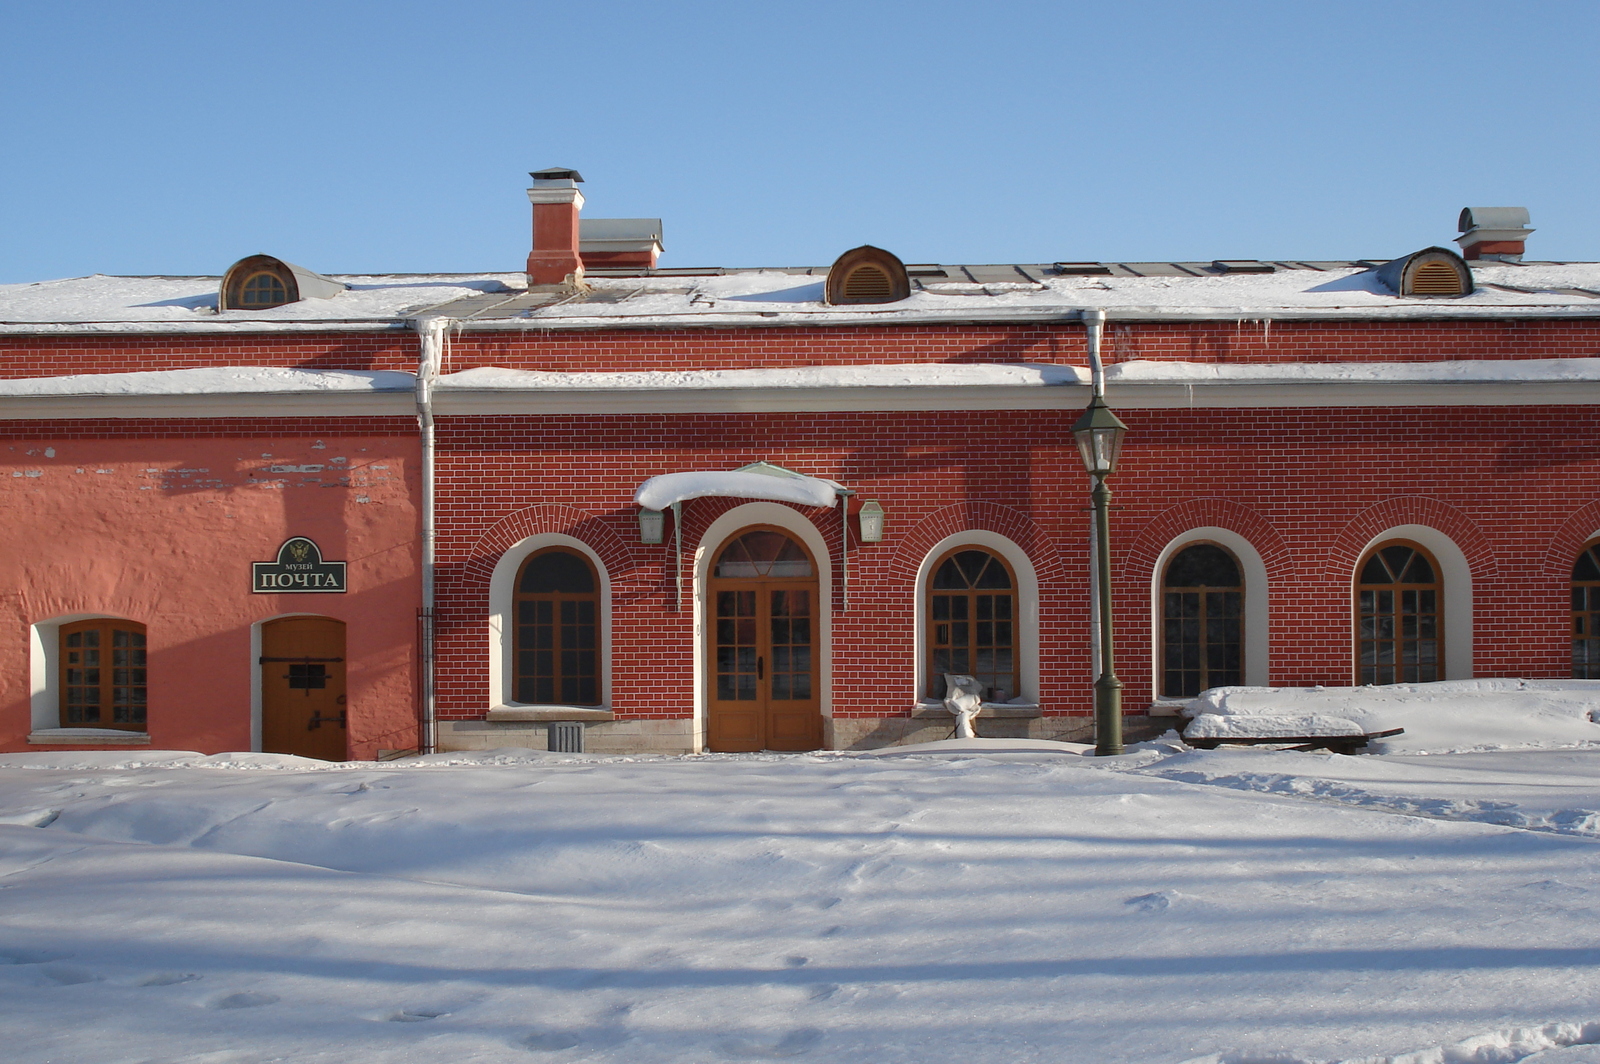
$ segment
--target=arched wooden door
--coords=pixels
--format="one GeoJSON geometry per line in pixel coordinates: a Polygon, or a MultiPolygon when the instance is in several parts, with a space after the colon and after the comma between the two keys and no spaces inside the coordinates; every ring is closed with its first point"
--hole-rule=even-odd
{"type": "Polygon", "coordinates": [[[347,758],[346,654],[345,623],[325,617],[290,617],[263,623],[261,640],[262,750],[341,762],[347,758]]]}
{"type": "Polygon", "coordinates": [[[822,741],[820,692],[819,613],[821,606],[816,566],[806,550],[784,532],[770,527],[743,531],[723,546],[710,570],[708,605],[709,680],[707,725],[709,749],[720,752],[818,749],[822,741]]]}

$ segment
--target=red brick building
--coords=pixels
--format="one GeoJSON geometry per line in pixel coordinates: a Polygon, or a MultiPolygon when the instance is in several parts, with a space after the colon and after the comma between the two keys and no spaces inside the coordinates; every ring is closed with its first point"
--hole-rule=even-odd
{"type": "Polygon", "coordinates": [[[1091,348],[1099,352],[1107,401],[1128,425],[1110,521],[1118,663],[1130,736],[1165,730],[1175,706],[1203,687],[1233,683],[1295,685],[1600,674],[1600,566],[1587,550],[1600,534],[1600,264],[1521,262],[1526,212],[1478,211],[1462,219],[1464,259],[1441,249],[1361,262],[1068,263],[992,266],[907,265],[870,247],[813,270],[659,268],[659,221],[584,221],[574,173],[535,174],[533,249],[523,274],[330,278],[260,255],[215,278],[93,278],[0,287],[0,403],[8,464],[0,587],[0,749],[78,748],[106,743],[369,758],[391,751],[582,743],[591,751],[853,748],[945,737],[944,673],[972,673],[985,689],[980,734],[1088,739],[1095,663],[1088,480],[1069,431],[1091,396],[1091,348]]]}

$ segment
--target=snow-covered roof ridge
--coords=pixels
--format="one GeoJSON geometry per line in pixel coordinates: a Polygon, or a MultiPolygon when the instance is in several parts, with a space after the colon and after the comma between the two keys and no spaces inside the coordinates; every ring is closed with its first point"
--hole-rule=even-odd
{"type": "Polygon", "coordinates": [[[1390,320],[1600,316],[1600,263],[1475,263],[1473,293],[1447,298],[1399,297],[1378,281],[1376,271],[1361,263],[1281,264],[1270,273],[1213,273],[1192,264],[1133,264],[1102,274],[1061,274],[1039,266],[944,267],[942,279],[922,278],[909,298],[890,304],[835,306],[824,302],[822,270],[754,269],[591,277],[586,291],[559,297],[546,290],[528,291],[522,273],[336,276],[348,289],[328,299],[307,300],[267,310],[217,312],[217,277],[85,277],[0,286],[0,334],[71,332],[131,333],[337,330],[405,327],[417,315],[440,315],[468,320],[467,328],[512,330],[676,327],[764,327],[1072,320],[1088,309],[1104,309],[1117,320],[1390,320]]]}

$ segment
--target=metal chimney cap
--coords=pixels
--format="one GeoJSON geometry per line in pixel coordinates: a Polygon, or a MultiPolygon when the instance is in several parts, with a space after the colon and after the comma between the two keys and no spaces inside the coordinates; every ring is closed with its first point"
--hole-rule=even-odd
{"type": "Polygon", "coordinates": [[[566,180],[581,183],[585,180],[579,172],[573,169],[557,167],[553,167],[530,173],[530,178],[535,181],[566,180]]]}
{"type": "Polygon", "coordinates": [[[1528,226],[1530,219],[1529,210],[1524,207],[1468,207],[1462,209],[1458,222],[1458,231],[1467,232],[1473,229],[1505,230],[1523,228],[1528,226]]]}

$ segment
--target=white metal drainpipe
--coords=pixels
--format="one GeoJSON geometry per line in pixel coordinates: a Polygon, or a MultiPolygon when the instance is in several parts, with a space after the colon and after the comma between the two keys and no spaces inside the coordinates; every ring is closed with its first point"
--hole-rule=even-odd
{"type": "Polygon", "coordinates": [[[422,754],[436,753],[437,737],[436,705],[435,630],[434,624],[436,545],[435,458],[435,433],[432,403],[432,391],[442,366],[451,318],[437,317],[415,322],[421,342],[415,394],[420,433],[421,467],[421,568],[422,608],[420,622],[421,659],[419,663],[422,708],[419,747],[422,754]]]}
{"type": "MultiPolygon", "coordinates": [[[[1086,342],[1091,374],[1093,395],[1103,399],[1105,392],[1104,371],[1101,353],[1101,345],[1106,314],[1103,309],[1091,308],[1080,312],[1086,333],[1086,342]]],[[[1095,522],[1091,520],[1088,557],[1090,596],[1091,661],[1091,674],[1098,677],[1101,672],[1101,652],[1099,596],[1099,574],[1096,562],[1098,546],[1095,522]]]]}

